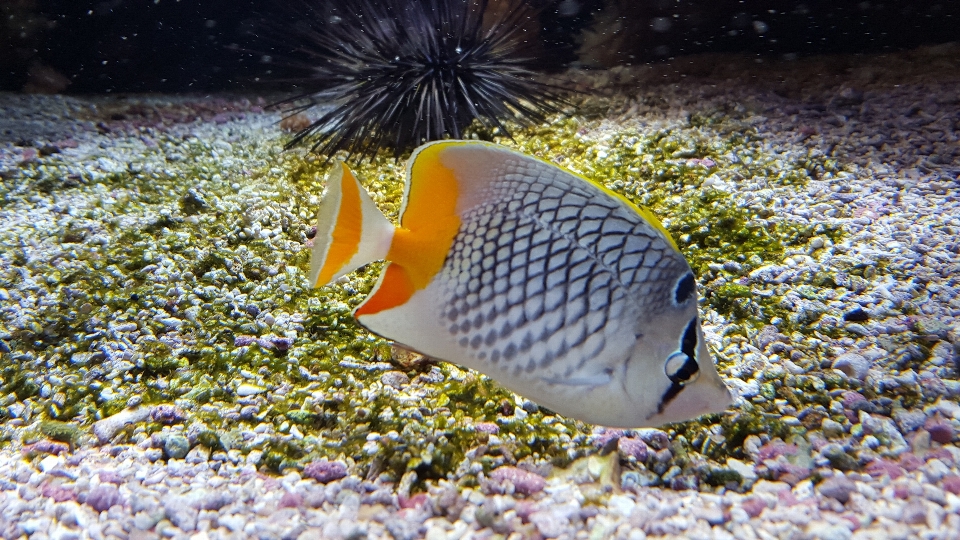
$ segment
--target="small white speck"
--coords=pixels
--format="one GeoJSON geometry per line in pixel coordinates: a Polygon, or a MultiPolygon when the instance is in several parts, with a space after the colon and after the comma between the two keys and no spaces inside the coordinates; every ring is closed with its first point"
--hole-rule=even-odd
{"type": "Polygon", "coordinates": [[[656,17],[651,19],[650,26],[653,31],[661,33],[669,31],[672,26],[672,21],[667,17],[656,17]]]}

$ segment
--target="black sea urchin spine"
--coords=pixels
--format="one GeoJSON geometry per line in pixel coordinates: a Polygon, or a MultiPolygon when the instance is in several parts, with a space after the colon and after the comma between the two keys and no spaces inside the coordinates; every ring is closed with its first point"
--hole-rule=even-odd
{"type": "Polygon", "coordinates": [[[537,81],[523,52],[526,46],[524,20],[536,12],[514,1],[499,16],[488,12],[488,0],[343,0],[335,2],[326,19],[313,21],[301,49],[315,74],[310,80],[319,90],[287,101],[289,115],[319,106],[330,105],[311,126],[297,133],[287,147],[308,143],[313,151],[329,155],[342,150],[351,155],[367,156],[383,148],[392,148],[395,157],[421,143],[446,137],[461,138],[465,128],[475,119],[489,129],[498,128],[500,133],[509,136],[504,120],[527,124],[542,122],[546,114],[557,112],[563,101],[550,86],[537,81]]]}

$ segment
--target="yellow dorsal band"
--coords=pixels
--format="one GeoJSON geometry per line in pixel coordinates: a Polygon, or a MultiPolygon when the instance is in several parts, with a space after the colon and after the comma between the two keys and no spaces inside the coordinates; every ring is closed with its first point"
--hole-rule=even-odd
{"type": "Polygon", "coordinates": [[[635,205],[624,197],[621,196],[621,198],[631,204],[643,217],[643,218],[663,234],[673,248],[678,252],[680,252],[679,248],[672,236],[658,219],[649,209],[635,205]]]}
{"type": "Polygon", "coordinates": [[[320,286],[329,282],[358,252],[362,234],[362,227],[363,219],[360,194],[357,182],[352,173],[345,165],[341,163],[342,173],[339,180],[340,184],[340,198],[336,224],[331,233],[330,247],[316,282],[314,286],[320,286]]]}
{"type": "Polygon", "coordinates": [[[461,224],[461,220],[456,212],[458,195],[458,181],[454,173],[442,164],[440,158],[445,145],[430,145],[413,155],[408,175],[406,199],[399,226],[395,231],[386,259],[391,262],[376,290],[356,312],[357,316],[370,314],[403,304],[418,290],[424,289],[441,270],[461,224]]]}
{"type": "MultiPolygon", "coordinates": [[[[662,233],[666,239],[675,250],[679,252],[679,248],[672,236],[666,229],[659,220],[649,209],[637,205],[628,199],[623,195],[608,188],[601,183],[587,178],[568,169],[564,169],[569,173],[599,188],[608,194],[623,202],[640,214],[649,224],[662,233]]],[[[555,167],[560,166],[544,161],[555,167]]]]}

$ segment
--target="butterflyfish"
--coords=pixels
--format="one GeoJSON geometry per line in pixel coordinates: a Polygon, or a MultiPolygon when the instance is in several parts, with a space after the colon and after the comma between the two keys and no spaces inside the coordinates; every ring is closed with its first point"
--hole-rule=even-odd
{"type": "Polygon", "coordinates": [[[319,288],[363,265],[385,258],[387,263],[371,293],[354,311],[354,317],[365,329],[427,356],[477,370],[517,393],[560,414],[596,424],[613,427],[649,427],[723,411],[731,404],[731,395],[715,368],[698,319],[696,282],[691,269],[667,231],[652,214],[605,187],[548,162],[490,143],[474,141],[438,141],[416,148],[406,166],[406,180],[398,227],[386,219],[346,164],[336,164],[327,179],[326,193],[320,204],[308,279],[319,288]]]}

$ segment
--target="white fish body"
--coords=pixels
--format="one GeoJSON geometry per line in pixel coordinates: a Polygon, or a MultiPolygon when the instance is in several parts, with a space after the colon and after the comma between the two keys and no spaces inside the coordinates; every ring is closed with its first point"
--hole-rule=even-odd
{"type": "Polygon", "coordinates": [[[383,258],[389,261],[373,292],[354,312],[359,323],[371,331],[431,357],[453,362],[480,371],[512,390],[560,414],[611,427],[655,426],[724,410],[731,402],[730,394],[716,371],[698,322],[696,285],[688,264],[656,218],[611,191],[552,164],[493,144],[473,141],[439,141],[419,147],[410,158],[400,226],[395,228],[380,212],[346,166],[336,167],[328,179],[327,194],[321,204],[310,275],[313,286],[322,286],[364,264],[383,258]]]}

